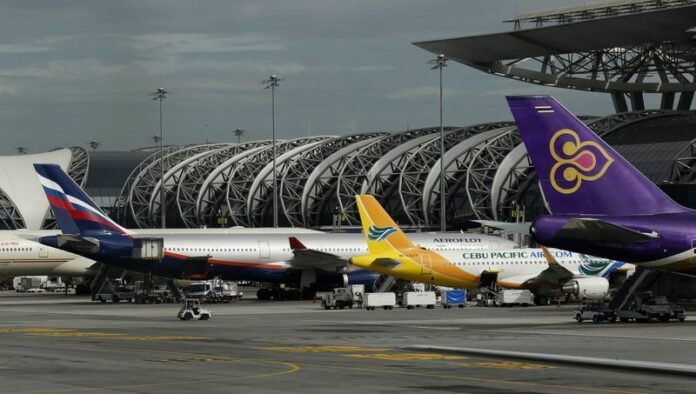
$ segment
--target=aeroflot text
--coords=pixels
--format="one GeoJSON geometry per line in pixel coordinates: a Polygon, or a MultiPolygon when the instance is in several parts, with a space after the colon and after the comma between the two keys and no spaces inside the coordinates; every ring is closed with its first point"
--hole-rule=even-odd
{"type": "MultiPolygon", "coordinates": [[[[543,258],[543,252],[539,251],[503,251],[499,252],[469,252],[463,253],[463,259],[520,259],[539,258],[543,258]]],[[[572,257],[572,252],[568,251],[559,251],[561,250],[552,252],[556,258],[572,257]]]]}

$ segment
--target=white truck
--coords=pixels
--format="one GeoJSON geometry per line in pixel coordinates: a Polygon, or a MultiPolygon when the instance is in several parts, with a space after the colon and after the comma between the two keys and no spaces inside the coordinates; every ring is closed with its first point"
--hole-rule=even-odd
{"type": "Polygon", "coordinates": [[[507,306],[520,305],[525,306],[532,305],[534,297],[532,293],[528,290],[506,289],[499,292],[497,300],[495,302],[495,306],[507,306]]]}
{"type": "Polygon", "coordinates": [[[392,292],[384,292],[380,293],[364,293],[364,305],[365,309],[370,310],[374,310],[377,308],[382,308],[385,310],[389,310],[393,309],[396,304],[396,294],[392,292]]]}
{"type": "Polygon", "coordinates": [[[429,309],[434,309],[436,302],[436,293],[431,291],[417,291],[413,292],[405,292],[403,298],[403,305],[408,309],[412,309],[423,306],[429,309]]]}

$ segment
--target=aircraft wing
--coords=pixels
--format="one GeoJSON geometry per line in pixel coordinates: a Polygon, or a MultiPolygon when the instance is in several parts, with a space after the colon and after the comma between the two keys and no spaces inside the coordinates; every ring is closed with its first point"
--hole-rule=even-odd
{"type": "Polygon", "coordinates": [[[512,233],[529,234],[530,222],[514,223],[489,220],[472,220],[470,221],[478,223],[483,226],[492,228],[500,230],[505,232],[512,233]]]}
{"type": "Polygon", "coordinates": [[[659,234],[655,232],[649,233],[644,233],[598,219],[571,219],[559,232],[557,235],[564,238],[583,240],[603,244],[620,244],[646,242],[659,238],[659,234]]]}
{"type": "Polygon", "coordinates": [[[295,237],[289,237],[290,246],[293,252],[293,256],[288,262],[293,268],[304,269],[316,268],[332,272],[340,271],[349,265],[349,261],[334,254],[321,251],[314,249],[307,248],[300,240],[295,237]]]}
{"type": "Polygon", "coordinates": [[[547,268],[538,274],[534,276],[507,278],[498,282],[503,287],[512,287],[527,288],[542,284],[546,284],[559,285],[567,282],[575,277],[573,273],[558,263],[556,259],[552,256],[546,248],[542,247],[543,252],[548,264],[547,268]]]}

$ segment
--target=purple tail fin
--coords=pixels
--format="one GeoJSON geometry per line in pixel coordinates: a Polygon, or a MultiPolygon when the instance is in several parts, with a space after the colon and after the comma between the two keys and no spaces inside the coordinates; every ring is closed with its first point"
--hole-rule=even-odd
{"type": "Polygon", "coordinates": [[[553,214],[632,215],[683,212],[688,210],[673,201],[653,183],[622,157],[556,100],[549,96],[514,96],[506,98],[537,174],[546,200],[553,214]]]}

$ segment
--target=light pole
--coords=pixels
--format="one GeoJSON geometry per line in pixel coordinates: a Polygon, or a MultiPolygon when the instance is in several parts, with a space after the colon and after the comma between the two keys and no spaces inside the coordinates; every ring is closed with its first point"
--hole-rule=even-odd
{"type": "Polygon", "coordinates": [[[276,150],[275,127],[275,88],[279,86],[278,82],[285,79],[279,78],[274,74],[267,79],[261,82],[265,85],[263,89],[271,89],[272,95],[272,145],[273,167],[273,184],[272,188],[273,202],[273,227],[278,228],[278,205],[276,187],[277,187],[276,160],[276,150]]]}
{"type": "Polygon", "coordinates": [[[432,65],[431,70],[439,69],[439,109],[440,131],[440,212],[441,232],[446,232],[446,219],[445,206],[446,208],[445,181],[444,154],[445,154],[444,141],[443,114],[443,68],[447,66],[447,59],[443,54],[439,54],[436,59],[432,59],[427,63],[432,65]]]}
{"type": "Polygon", "coordinates": [[[239,128],[236,129],[231,132],[236,136],[238,141],[238,146],[241,142],[241,138],[246,132],[247,131],[239,128]]]}
{"type": "Polygon", "coordinates": [[[162,103],[168,93],[170,93],[163,88],[159,88],[155,91],[150,93],[152,100],[159,100],[159,135],[160,167],[160,202],[161,224],[162,229],[166,228],[166,214],[165,203],[164,180],[164,166],[163,143],[163,122],[162,103]]]}

